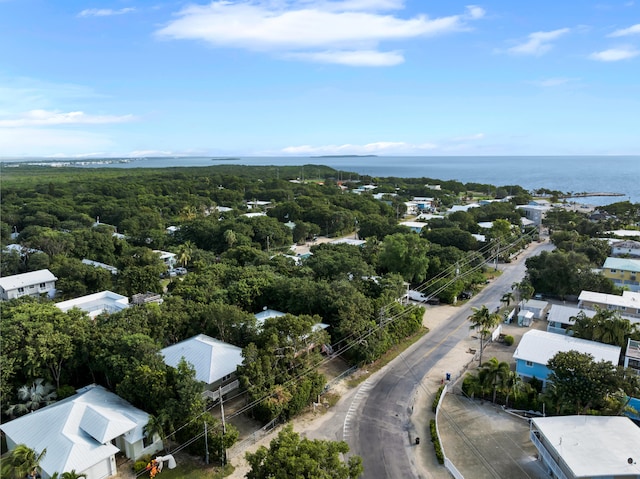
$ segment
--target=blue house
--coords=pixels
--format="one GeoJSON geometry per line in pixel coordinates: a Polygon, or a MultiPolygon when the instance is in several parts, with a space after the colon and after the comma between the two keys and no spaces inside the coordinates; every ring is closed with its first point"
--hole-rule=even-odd
{"type": "Polygon", "coordinates": [[[542,381],[544,388],[551,372],[547,366],[548,361],[559,352],[567,352],[573,350],[591,355],[596,362],[603,361],[608,361],[618,366],[621,349],[620,347],[548,332],[536,330],[531,330],[524,334],[513,355],[516,362],[516,372],[524,379],[530,379],[534,377],[542,381]]]}

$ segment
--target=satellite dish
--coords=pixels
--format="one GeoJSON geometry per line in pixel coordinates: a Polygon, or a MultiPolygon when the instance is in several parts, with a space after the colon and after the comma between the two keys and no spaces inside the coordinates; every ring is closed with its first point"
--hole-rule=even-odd
{"type": "Polygon", "coordinates": [[[266,311],[268,309],[267,306],[263,306],[263,311],[266,311]]]}
{"type": "Polygon", "coordinates": [[[633,458],[629,457],[627,460],[628,464],[633,464],[634,462],[633,458]]]}

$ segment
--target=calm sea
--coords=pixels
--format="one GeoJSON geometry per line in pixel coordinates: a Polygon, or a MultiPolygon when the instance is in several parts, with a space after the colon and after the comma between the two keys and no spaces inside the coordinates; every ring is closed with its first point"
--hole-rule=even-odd
{"type": "MultiPolygon", "coordinates": [[[[565,192],[603,192],[622,193],[622,197],[593,197],[576,200],[587,204],[600,205],[627,200],[640,203],[640,156],[590,156],[494,157],[490,156],[476,157],[413,157],[245,157],[229,160],[212,159],[208,157],[159,158],[137,159],[127,163],[100,164],[86,166],[128,168],[138,167],[147,168],[160,168],[182,166],[207,166],[219,164],[264,165],[283,166],[324,165],[346,172],[352,173],[377,177],[421,177],[443,180],[457,180],[464,183],[473,182],[502,186],[509,185],[519,185],[529,190],[543,188],[565,192]]],[[[301,171],[301,176],[310,178],[315,177],[312,166],[305,166],[301,171]]]]}

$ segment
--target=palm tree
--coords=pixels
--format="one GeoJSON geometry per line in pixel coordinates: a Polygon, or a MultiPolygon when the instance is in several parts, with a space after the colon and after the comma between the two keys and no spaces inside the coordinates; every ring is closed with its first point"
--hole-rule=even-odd
{"type": "Polygon", "coordinates": [[[60,475],[57,471],[51,477],[51,479],[75,479],[86,478],[87,476],[86,474],[82,473],[77,473],[74,468],[74,470],[73,470],[69,472],[65,472],[60,475]]]}
{"type": "Polygon", "coordinates": [[[35,477],[40,467],[40,463],[46,454],[46,448],[39,454],[34,450],[23,444],[18,444],[5,458],[2,462],[2,477],[20,479],[30,475],[35,477]]]}
{"type": "Polygon", "coordinates": [[[180,245],[178,249],[178,261],[182,267],[186,267],[186,266],[191,260],[194,248],[194,244],[190,241],[186,241],[186,242],[180,245]]]}
{"type": "Polygon", "coordinates": [[[482,357],[485,340],[488,333],[490,333],[492,328],[498,323],[500,319],[499,315],[490,313],[486,305],[479,308],[472,308],[473,314],[467,318],[473,323],[470,327],[470,330],[479,329],[480,349],[479,364],[482,364],[482,357]]]}
{"type": "Polygon", "coordinates": [[[504,361],[500,362],[497,358],[494,357],[482,365],[479,376],[485,385],[492,390],[492,402],[495,403],[498,389],[504,385],[510,371],[510,365],[504,361]]]}
{"type": "Polygon", "coordinates": [[[514,294],[510,291],[509,292],[505,292],[502,296],[500,300],[500,302],[505,303],[506,307],[508,308],[511,302],[515,300],[515,298],[514,294]]]}
{"type": "Polygon", "coordinates": [[[22,403],[10,405],[4,412],[10,416],[21,415],[38,409],[43,405],[48,405],[54,402],[57,394],[53,385],[49,383],[45,383],[43,378],[38,378],[30,385],[24,385],[18,389],[18,398],[22,403]]]}
{"type": "Polygon", "coordinates": [[[229,248],[232,248],[235,243],[236,243],[237,239],[236,233],[232,230],[226,230],[223,235],[225,241],[226,241],[229,248]]]}
{"type": "Polygon", "coordinates": [[[512,394],[515,401],[520,393],[525,387],[526,383],[522,379],[520,375],[515,371],[510,371],[504,381],[504,389],[506,393],[505,406],[509,408],[509,400],[512,394]]]}

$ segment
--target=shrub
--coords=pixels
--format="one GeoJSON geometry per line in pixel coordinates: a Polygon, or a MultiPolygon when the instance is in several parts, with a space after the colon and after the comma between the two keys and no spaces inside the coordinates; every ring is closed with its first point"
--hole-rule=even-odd
{"type": "Polygon", "coordinates": [[[441,386],[440,386],[436,393],[435,397],[432,404],[432,412],[434,412],[435,413],[441,396],[444,389],[444,385],[443,385],[441,386]]]}
{"type": "Polygon", "coordinates": [[[435,419],[430,419],[430,427],[431,439],[433,443],[436,456],[439,464],[444,464],[444,454],[437,434],[436,423],[435,419]]]}
{"type": "Polygon", "coordinates": [[[151,461],[151,455],[143,455],[145,456],[141,456],[137,461],[136,460],[133,466],[134,472],[137,474],[144,470],[149,462],[151,461]]]}
{"type": "Polygon", "coordinates": [[[514,337],[510,335],[506,335],[505,337],[504,335],[504,343],[508,346],[509,346],[513,345],[514,341],[514,337]]]}

